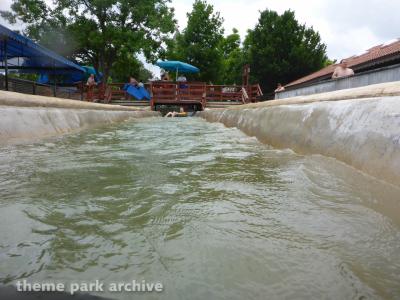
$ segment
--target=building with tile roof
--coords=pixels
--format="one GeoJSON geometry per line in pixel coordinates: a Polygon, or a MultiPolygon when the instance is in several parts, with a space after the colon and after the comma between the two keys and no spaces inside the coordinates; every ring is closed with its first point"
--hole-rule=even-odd
{"type": "MultiPolygon", "coordinates": [[[[395,39],[380,45],[375,46],[367,50],[361,54],[352,56],[343,60],[347,62],[348,67],[353,69],[356,74],[363,72],[388,66],[398,64],[400,63],[400,39],[395,39]]],[[[330,79],[334,71],[338,64],[332,64],[318,71],[296,80],[286,85],[285,88],[295,88],[330,79]]]]}

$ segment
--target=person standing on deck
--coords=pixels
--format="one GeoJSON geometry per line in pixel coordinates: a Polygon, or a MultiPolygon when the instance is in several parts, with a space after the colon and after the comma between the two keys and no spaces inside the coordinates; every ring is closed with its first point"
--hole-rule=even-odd
{"type": "Polygon", "coordinates": [[[332,76],[332,79],[343,77],[352,76],[354,75],[354,71],[350,68],[348,68],[347,63],[345,60],[341,60],[340,64],[336,67],[332,76]]]}
{"type": "Polygon", "coordinates": [[[279,84],[278,82],[277,87],[275,90],[275,93],[278,92],[284,91],[285,89],[280,82],[279,84]]]}
{"type": "Polygon", "coordinates": [[[186,82],[187,81],[186,77],[182,74],[181,73],[177,79],[177,82],[186,82]]]}
{"type": "Polygon", "coordinates": [[[95,87],[97,83],[96,83],[94,74],[90,74],[89,78],[88,79],[86,84],[87,86],[87,101],[92,102],[93,102],[94,94],[94,87],[95,87]]]}
{"type": "Polygon", "coordinates": [[[161,76],[161,80],[164,81],[170,81],[170,78],[168,72],[164,72],[163,76],[162,74],[161,76]]]}
{"type": "Polygon", "coordinates": [[[179,86],[179,88],[183,89],[187,88],[187,83],[186,85],[187,80],[185,76],[182,74],[181,73],[177,79],[177,82],[179,86]]]}
{"type": "Polygon", "coordinates": [[[129,82],[130,85],[137,88],[138,87],[138,83],[136,79],[132,76],[131,75],[129,82]]]}
{"type": "Polygon", "coordinates": [[[160,78],[162,81],[164,77],[166,72],[163,68],[161,68],[160,73],[160,78]]]}

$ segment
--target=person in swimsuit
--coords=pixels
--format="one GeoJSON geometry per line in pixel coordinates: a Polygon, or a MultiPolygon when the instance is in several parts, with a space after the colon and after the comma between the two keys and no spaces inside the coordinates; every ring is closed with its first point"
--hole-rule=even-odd
{"type": "Polygon", "coordinates": [[[350,68],[347,67],[347,62],[344,60],[343,59],[337,67],[336,67],[332,76],[332,79],[343,77],[352,76],[354,75],[354,71],[350,68]]]}
{"type": "Polygon", "coordinates": [[[187,115],[187,113],[185,112],[183,107],[180,107],[180,111],[179,113],[174,111],[171,111],[166,114],[165,117],[186,117],[187,115]]]}

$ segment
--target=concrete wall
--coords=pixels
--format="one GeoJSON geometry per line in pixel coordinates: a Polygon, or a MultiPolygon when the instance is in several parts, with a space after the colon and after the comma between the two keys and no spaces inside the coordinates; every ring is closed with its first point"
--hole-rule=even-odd
{"type": "MultiPolygon", "coordinates": [[[[301,154],[319,154],[335,158],[373,176],[391,183],[400,186],[400,96],[385,96],[376,94],[377,89],[372,89],[370,94],[365,87],[363,93],[358,89],[354,95],[360,94],[374,96],[370,98],[340,100],[336,98],[340,93],[331,93],[329,98],[325,93],[324,101],[320,101],[319,97],[306,97],[272,101],[268,104],[262,103],[255,105],[244,105],[239,108],[218,109],[204,111],[200,115],[210,122],[221,122],[229,127],[237,127],[248,135],[257,137],[260,141],[271,145],[277,148],[290,148],[301,154]]],[[[392,93],[396,91],[400,94],[400,84],[397,89],[391,88],[392,93]]],[[[347,96],[341,92],[343,96],[351,97],[351,90],[347,90],[347,96]]],[[[380,85],[381,90],[385,89],[380,85]]]]}
{"type": "Polygon", "coordinates": [[[35,96],[10,92],[4,92],[0,91],[0,144],[7,144],[23,142],[46,137],[55,136],[80,130],[90,128],[101,126],[134,118],[138,118],[160,116],[159,112],[155,112],[148,110],[143,110],[135,108],[91,103],[73,100],[58,99],[51,97],[35,96]]]}
{"type": "Polygon", "coordinates": [[[361,87],[373,84],[389,82],[398,81],[400,80],[400,65],[392,66],[370,71],[361,73],[350,77],[335,79],[330,80],[312,84],[306,86],[295,88],[288,88],[287,90],[275,94],[275,99],[281,99],[298,96],[304,95],[308,95],[327,92],[339,90],[352,88],[361,87]]]}
{"type": "Polygon", "coordinates": [[[135,107],[128,107],[116,105],[102,104],[76,100],[64,99],[60,98],[25,94],[13,92],[4,91],[0,91],[0,105],[23,107],[48,107],[59,108],[82,109],[114,111],[142,111],[143,109],[135,107]]]}

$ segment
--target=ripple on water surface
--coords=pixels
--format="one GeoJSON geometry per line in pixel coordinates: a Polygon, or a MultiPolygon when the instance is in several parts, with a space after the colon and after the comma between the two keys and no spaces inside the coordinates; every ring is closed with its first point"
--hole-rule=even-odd
{"type": "MultiPolygon", "coordinates": [[[[368,177],[334,160],[316,156],[300,156],[289,150],[275,150],[235,130],[194,118],[183,119],[145,119],[38,143],[5,147],[0,153],[0,282],[7,284],[22,278],[32,281],[57,280],[65,282],[99,279],[108,282],[139,280],[161,281],[166,289],[161,296],[171,299],[203,299],[330,298],[334,299],[367,298],[395,298],[400,296],[400,251],[399,190],[368,177]]],[[[131,299],[132,294],[102,294],[109,297],[131,299]]],[[[146,294],[149,299],[160,295],[146,294]]]]}

